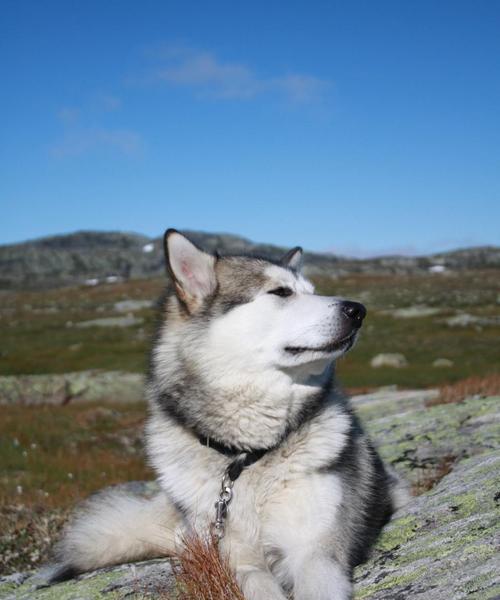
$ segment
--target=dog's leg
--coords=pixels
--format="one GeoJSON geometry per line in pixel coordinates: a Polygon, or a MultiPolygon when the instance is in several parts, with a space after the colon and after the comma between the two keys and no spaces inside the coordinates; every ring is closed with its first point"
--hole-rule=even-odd
{"type": "Polygon", "coordinates": [[[331,558],[321,553],[312,553],[302,559],[296,566],[294,580],[294,600],[350,600],[352,597],[352,585],[350,579],[339,564],[331,558]]]}
{"type": "Polygon", "coordinates": [[[246,566],[248,567],[239,567],[236,571],[237,580],[246,600],[286,600],[286,596],[276,580],[269,571],[246,566]]]}
{"type": "Polygon", "coordinates": [[[265,563],[264,557],[262,552],[232,535],[225,538],[224,542],[221,546],[221,551],[228,557],[230,566],[235,574],[236,578],[246,600],[286,600],[286,596],[278,582],[269,571],[265,563]]]}

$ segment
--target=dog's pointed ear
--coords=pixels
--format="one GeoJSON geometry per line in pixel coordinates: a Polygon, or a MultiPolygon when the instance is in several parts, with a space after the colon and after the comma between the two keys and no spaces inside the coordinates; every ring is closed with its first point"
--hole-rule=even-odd
{"type": "Polygon", "coordinates": [[[164,237],[164,244],[167,267],[169,273],[173,279],[178,297],[186,306],[191,313],[202,304],[203,300],[211,295],[216,290],[217,284],[215,269],[216,258],[198,248],[182,234],[174,229],[168,229],[164,237]]]}
{"type": "Polygon", "coordinates": [[[280,263],[283,266],[291,269],[294,271],[298,272],[301,270],[303,261],[303,249],[298,246],[293,248],[289,251],[281,258],[280,263]]]}

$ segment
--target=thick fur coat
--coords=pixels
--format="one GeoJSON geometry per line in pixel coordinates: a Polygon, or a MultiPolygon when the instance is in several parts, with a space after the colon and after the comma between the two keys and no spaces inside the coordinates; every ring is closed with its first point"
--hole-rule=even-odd
{"type": "Polygon", "coordinates": [[[353,346],[366,313],[363,305],[335,297],[316,296],[312,284],[300,274],[301,249],[292,249],[279,264],[268,260],[242,256],[220,257],[203,252],[174,229],[165,235],[167,267],[173,284],[159,308],[161,322],[153,348],[147,390],[150,413],[146,429],[147,452],[163,492],[151,500],[142,500],[114,492],[97,495],[72,520],[57,550],[59,564],[52,576],[55,580],[110,564],[169,554],[185,531],[209,531],[215,519],[214,505],[220,494],[222,477],[231,462],[259,452],[258,459],[244,468],[235,483],[219,551],[227,556],[247,600],[284,600],[290,592],[296,600],[342,600],[351,598],[353,568],[364,560],[382,528],[404,496],[403,486],[389,474],[361,427],[348,402],[335,386],[334,361],[353,346]]]}

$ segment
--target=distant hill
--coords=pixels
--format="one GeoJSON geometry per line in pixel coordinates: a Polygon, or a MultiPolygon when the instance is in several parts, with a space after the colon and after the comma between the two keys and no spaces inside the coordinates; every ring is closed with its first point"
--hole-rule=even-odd
{"type": "MultiPolygon", "coordinates": [[[[164,274],[164,258],[161,238],[150,238],[136,233],[80,231],[72,234],[54,236],[16,244],[0,246],[0,289],[37,289],[121,279],[158,277],[164,274]]],[[[378,273],[404,273],[425,272],[432,268],[457,270],[470,269],[500,268],[500,247],[475,247],[437,254],[417,257],[399,256],[388,256],[366,259],[356,259],[328,254],[306,253],[305,257],[306,273],[334,276],[355,272],[378,273]]],[[[185,231],[184,233],[197,244],[211,251],[218,250],[221,254],[244,253],[279,258],[288,249],[266,244],[256,244],[247,239],[234,235],[185,231]]]]}

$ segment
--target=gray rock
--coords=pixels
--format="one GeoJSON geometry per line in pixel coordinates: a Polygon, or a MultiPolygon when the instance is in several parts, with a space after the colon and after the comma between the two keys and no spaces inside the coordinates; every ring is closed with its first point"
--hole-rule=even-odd
{"type": "Polygon", "coordinates": [[[437,359],[433,361],[432,366],[438,368],[447,368],[451,367],[455,364],[452,360],[445,358],[437,358],[437,359]]]}
{"type": "Polygon", "coordinates": [[[410,318],[417,318],[431,316],[441,313],[443,311],[439,308],[425,306],[421,305],[407,307],[391,310],[382,311],[383,313],[391,316],[395,318],[409,319],[410,318]]]}
{"type": "Polygon", "coordinates": [[[114,303],[114,310],[118,312],[127,313],[151,308],[154,306],[154,302],[149,300],[125,300],[114,303]]]}
{"type": "Polygon", "coordinates": [[[144,320],[142,318],[136,317],[130,314],[122,317],[109,317],[90,320],[73,323],[69,326],[80,328],[101,327],[113,327],[124,328],[142,324],[144,320]]]}
{"type": "Polygon", "coordinates": [[[498,506],[498,478],[494,474],[500,472],[500,451],[497,450],[463,461],[429,493],[414,499],[408,507],[386,528],[370,561],[356,571],[356,599],[395,600],[418,597],[424,600],[448,600],[473,599],[482,600],[497,598],[500,593],[500,564],[498,554],[500,539],[500,514],[498,506]]]}
{"type": "Polygon", "coordinates": [[[73,580],[48,587],[44,582],[44,572],[34,572],[25,576],[20,585],[16,583],[16,578],[12,576],[4,578],[0,577],[0,598],[6,600],[91,600],[104,599],[115,600],[127,598],[132,598],[140,600],[159,598],[160,594],[166,599],[170,597],[174,600],[175,586],[170,562],[165,560],[152,560],[139,563],[129,564],[98,570],[81,576],[73,580]]]}
{"type": "Polygon", "coordinates": [[[374,420],[381,414],[385,416],[392,414],[399,414],[404,412],[409,409],[424,409],[426,401],[435,400],[439,395],[438,389],[420,390],[398,390],[396,386],[388,386],[371,393],[353,396],[351,400],[355,409],[361,411],[362,415],[367,415],[374,420]]]}
{"type": "Polygon", "coordinates": [[[388,367],[395,368],[402,368],[408,366],[408,363],[406,358],[403,354],[399,353],[381,353],[372,358],[370,364],[372,368],[388,367]]]}
{"type": "Polygon", "coordinates": [[[142,399],[144,380],[142,375],[117,371],[82,371],[72,373],[43,375],[0,376],[0,405],[17,404],[25,405],[56,404],[66,404],[70,402],[82,402],[111,400],[119,402],[134,402],[142,399]]]}
{"type": "Polygon", "coordinates": [[[449,327],[486,326],[491,326],[500,325],[500,316],[484,317],[473,315],[466,313],[461,313],[457,315],[449,318],[444,321],[449,327]]]}

